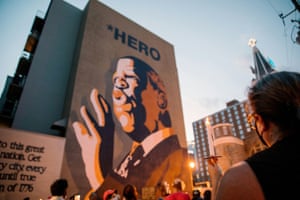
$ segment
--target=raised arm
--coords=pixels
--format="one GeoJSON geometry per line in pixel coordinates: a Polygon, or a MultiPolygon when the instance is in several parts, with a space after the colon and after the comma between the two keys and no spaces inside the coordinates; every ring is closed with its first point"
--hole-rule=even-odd
{"type": "Polygon", "coordinates": [[[72,125],[78,142],[81,148],[81,152],[83,161],[85,165],[85,172],[91,186],[95,191],[103,183],[105,175],[111,170],[112,164],[113,151],[114,131],[114,125],[109,105],[103,97],[99,94],[97,89],[93,89],[90,96],[90,100],[93,106],[94,112],[96,115],[96,120],[86,107],[85,105],[81,106],[80,110],[80,114],[82,118],[83,122],[75,121],[72,125]]]}

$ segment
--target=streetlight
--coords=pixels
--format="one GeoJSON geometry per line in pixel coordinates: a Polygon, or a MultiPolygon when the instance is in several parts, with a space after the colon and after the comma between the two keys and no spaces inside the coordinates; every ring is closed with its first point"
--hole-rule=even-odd
{"type": "Polygon", "coordinates": [[[195,162],[194,161],[190,161],[189,165],[191,169],[194,169],[195,167],[195,162]]]}
{"type": "Polygon", "coordinates": [[[191,180],[190,180],[192,184],[191,187],[192,185],[191,191],[192,189],[191,193],[193,191],[194,185],[194,178],[193,173],[194,175],[195,162],[192,160],[190,160],[188,165],[189,165],[190,170],[190,174],[191,180]]]}

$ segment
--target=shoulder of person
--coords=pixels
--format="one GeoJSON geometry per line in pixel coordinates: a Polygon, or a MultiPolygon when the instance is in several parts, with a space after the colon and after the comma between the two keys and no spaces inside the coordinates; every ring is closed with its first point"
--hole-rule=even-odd
{"type": "Polygon", "coordinates": [[[189,194],[188,193],[184,193],[185,197],[186,200],[191,200],[191,198],[189,194]]]}
{"type": "Polygon", "coordinates": [[[216,198],[216,200],[231,200],[235,199],[252,200],[254,199],[259,200],[263,200],[264,196],[262,190],[258,181],[254,173],[248,164],[244,161],[243,161],[236,164],[227,170],[221,180],[217,189],[216,198]]]}
{"type": "Polygon", "coordinates": [[[165,200],[174,200],[175,199],[174,194],[176,193],[171,193],[173,194],[169,194],[169,195],[165,197],[165,200]]]}

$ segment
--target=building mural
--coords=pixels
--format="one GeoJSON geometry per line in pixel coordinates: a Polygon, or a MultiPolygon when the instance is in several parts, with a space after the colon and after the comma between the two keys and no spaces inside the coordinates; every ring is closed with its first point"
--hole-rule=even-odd
{"type": "Polygon", "coordinates": [[[92,192],[97,192],[100,197],[105,190],[113,188],[122,191],[124,185],[130,183],[137,186],[138,192],[142,195],[143,189],[155,186],[164,181],[172,183],[175,178],[180,178],[186,182],[187,192],[191,190],[191,177],[188,160],[180,93],[173,46],[150,32],[95,0],[89,2],[85,11],[86,16],[83,25],[78,53],[77,68],[75,74],[71,106],[66,138],[65,157],[62,175],[72,181],[70,187],[87,197],[92,192]]]}

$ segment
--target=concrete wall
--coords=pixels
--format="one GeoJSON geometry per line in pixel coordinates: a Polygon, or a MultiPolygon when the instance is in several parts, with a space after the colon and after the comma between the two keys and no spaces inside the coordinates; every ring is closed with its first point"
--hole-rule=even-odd
{"type": "Polygon", "coordinates": [[[82,11],[61,0],[53,0],[41,36],[37,47],[23,92],[16,113],[12,126],[13,128],[39,132],[54,135],[63,135],[60,131],[50,129],[53,123],[65,117],[64,114],[65,99],[67,95],[67,90],[70,72],[73,67],[74,53],[77,43],[78,32],[80,25],[82,15],[82,11]]]}

